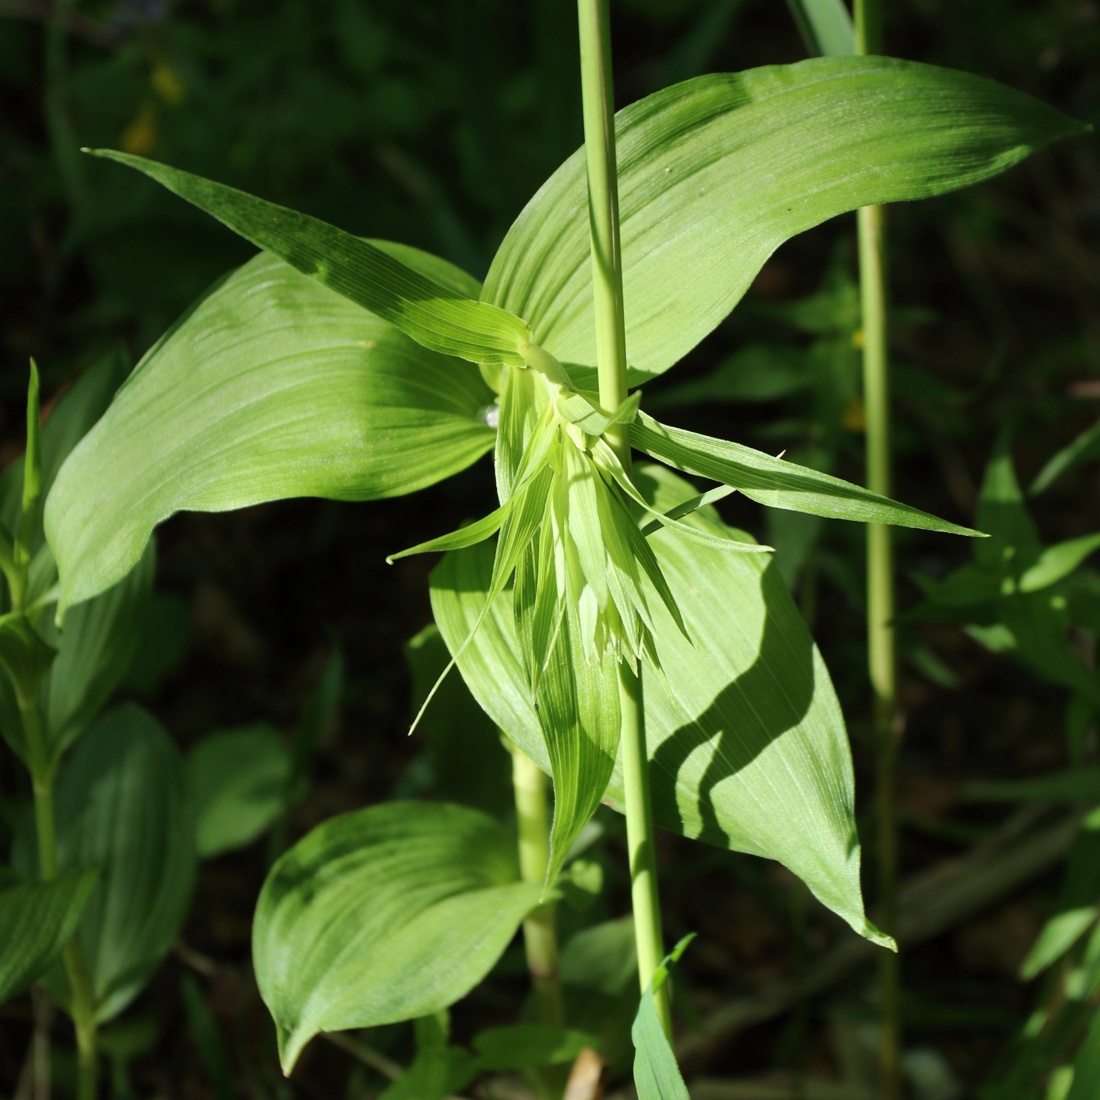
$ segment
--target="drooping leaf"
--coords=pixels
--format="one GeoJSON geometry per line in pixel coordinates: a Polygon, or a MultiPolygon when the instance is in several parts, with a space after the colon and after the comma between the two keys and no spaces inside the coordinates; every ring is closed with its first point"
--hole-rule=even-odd
{"type": "Polygon", "coordinates": [[[313,217],[258,198],[228,186],[140,157],[108,150],[94,150],[95,155],[132,167],[222,222],[244,238],[389,323],[426,348],[439,353],[476,362],[487,361],[522,366],[520,348],[530,340],[530,332],[524,322],[504,310],[479,302],[398,259],[394,254],[313,217]]]}
{"type": "MultiPolygon", "coordinates": [[[[141,991],[174,942],[189,906],[195,874],[194,820],[185,785],[183,759],[165,731],[148,713],[130,704],[109,711],[83,736],[61,767],[56,788],[58,860],[61,871],[92,866],[102,869],[102,878],[90,897],[76,935],[92,986],[97,1020],[103,1022],[116,1016],[141,991]]],[[[65,975],[55,966],[46,979],[47,988],[64,1005],[69,1000],[65,975]]]]}
{"type": "Polygon", "coordinates": [[[275,864],[261,892],[253,929],[253,954],[260,993],[276,1021],[282,1066],[289,1073],[306,1042],[320,1031],[377,1025],[430,1014],[462,997],[487,974],[540,896],[540,886],[518,881],[514,839],[492,819],[467,807],[428,803],[389,803],[332,818],[311,832],[275,864]]]}
{"type": "Polygon", "coordinates": [[[656,1011],[654,996],[668,982],[670,966],[677,961],[694,936],[689,936],[680,942],[656,970],[641,997],[632,1029],[632,1037],[635,1047],[634,1080],[639,1100],[691,1100],[669,1042],[656,1011]]]}
{"type": "Polygon", "coordinates": [[[887,523],[942,532],[975,536],[980,532],[945,521],[919,510],[873,493],[866,489],[827,474],[783,460],[742,445],[664,425],[640,411],[631,429],[631,441],[635,447],[681,470],[713,479],[734,487],[747,497],[765,505],[822,516],[864,522],[887,523]]]}
{"type": "Polygon", "coordinates": [[[12,880],[0,883],[0,1003],[13,997],[41,977],[59,956],[75,932],[80,916],[98,877],[97,869],[72,872],[49,882],[12,880]]]}
{"type": "Polygon", "coordinates": [[[197,852],[200,858],[210,858],[252,843],[274,823],[285,808],[292,759],[277,731],[268,725],[261,723],[239,729],[218,731],[207,735],[192,749],[187,759],[187,773],[195,811],[197,852]]]}
{"type": "MultiPolygon", "coordinates": [[[[492,447],[494,434],[479,412],[494,399],[475,367],[425,351],[384,322],[271,257],[261,255],[227,278],[146,355],[105,415],[65,462],[46,503],[45,527],[61,573],[61,610],[108,588],[136,562],[155,525],[180,509],[220,511],[291,496],[320,496],[343,500],[371,499],[408,493],[463,469],[492,447]]],[[[412,249],[400,251],[408,261],[421,263],[412,249]]]]}
{"type": "Polygon", "coordinates": [[[845,56],[855,54],[855,39],[852,18],[843,0],[788,0],[789,8],[809,51],[817,56],[845,56]]]}
{"type": "MultiPolygon", "coordinates": [[[[862,206],[938,195],[994,176],[1053,139],[1081,131],[1083,127],[1023,94],[971,75],[890,58],[820,58],[795,65],[705,76],[666,88],[617,113],[616,130],[628,353],[636,382],[661,373],[677,362],[731,311],[767,258],[783,241],[833,216],[862,206]]],[[[493,262],[481,297],[526,319],[538,343],[562,362],[592,364],[596,362],[583,149],[567,160],[534,197],[509,231],[493,262]]]]}
{"type": "MultiPolygon", "coordinates": [[[[864,935],[880,943],[889,942],[865,919],[859,883],[859,850],[854,823],[851,761],[843,720],[828,674],[776,567],[758,555],[724,554],[661,530],[649,539],[695,645],[688,641],[654,599],[659,675],[646,674],[645,711],[655,821],[661,826],[718,845],[780,860],[804,880],[820,899],[864,935]]],[[[528,692],[508,592],[490,610],[479,633],[457,664],[472,693],[495,722],[545,771],[552,771],[545,738],[528,692]]],[[[492,559],[487,547],[450,553],[432,574],[432,603],[436,621],[452,653],[483,608],[492,559]]],[[[667,512],[696,494],[690,485],[657,466],[636,469],[636,481],[653,505],[667,512]]],[[[684,520],[730,536],[711,509],[701,509],[684,520]]],[[[618,764],[604,796],[615,807],[623,806],[621,770],[618,764]]]]}

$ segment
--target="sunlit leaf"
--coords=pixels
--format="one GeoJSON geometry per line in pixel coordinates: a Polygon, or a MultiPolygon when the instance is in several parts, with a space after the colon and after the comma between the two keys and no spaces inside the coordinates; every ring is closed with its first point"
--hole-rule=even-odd
{"type": "Polygon", "coordinates": [[[664,425],[640,411],[631,429],[631,441],[635,447],[679,469],[733,486],[748,498],[769,506],[833,518],[891,524],[971,536],[981,533],[946,521],[919,510],[875,494],[864,488],[827,474],[780,459],[742,445],[664,425]]]}
{"type": "Polygon", "coordinates": [[[655,995],[669,981],[669,969],[678,959],[693,937],[689,936],[682,940],[656,970],[641,997],[632,1029],[632,1037],[635,1048],[634,1080],[639,1100],[691,1100],[668,1039],[660,1022],[655,1005],[655,995]]]}
{"type": "MultiPolygon", "coordinates": [[[[731,311],[766,260],[783,241],[831,217],[861,206],[937,195],[996,175],[1054,138],[1082,131],[1082,127],[1029,97],[976,76],[887,58],[827,58],[739,73],[704,76],[660,90],[618,113],[616,130],[628,353],[636,381],[659,374],[677,362],[731,311]]],[[[573,155],[536,194],[506,236],[488,274],[482,298],[524,318],[534,331],[535,341],[564,363],[594,364],[596,360],[584,150],[573,155]]]]}
{"type": "MultiPolygon", "coordinates": [[[[220,511],[292,496],[320,496],[343,500],[371,499],[408,493],[463,469],[493,446],[494,433],[479,412],[494,399],[475,367],[426,351],[384,322],[271,257],[261,255],[222,282],[146,355],[105,415],[64,464],[47,502],[44,525],[60,569],[62,609],[108,588],[135,564],[155,525],[180,509],[220,511]]],[[[409,262],[420,262],[412,250],[400,250],[409,262]]],[[[427,258],[432,270],[442,262],[427,258]]]]}
{"type": "MultiPolygon", "coordinates": [[[[653,601],[660,675],[646,675],[645,710],[655,820],[661,826],[714,844],[781,860],[860,933],[885,943],[863,913],[859,879],[859,850],[854,823],[851,761],[843,719],[826,670],[776,568],[762,556],[719,553],[662,530],[649,539],[695,645],[680,633],[657,598],[653,601]]],[[[544,770],[551,772],[550,755],[527,686],[508,593],[490,609],[478,636],[457,663],[471,691],[493,720],[544,770]]],[[[453,653],[482,609],[492,561],[488,546],[448,554],[432,575],[432,601],[436,622],[453,653]]],[[[636,482],[654,506],[666,512],[696,495],[690,485],[656,466],[636,469],[636,482]]],[[[724,535],[748,537],[725,527],[708,508],[685,520],[724,535]]],[[[618,764],[604,796],[619,809],[623,803],[621,772],[618,764]]]]}
{"type": "Polygon", "coordinates": [[[41,977],[60,954],[75,932],[78,921],[98,876],[96,869],[71,872],[50,882],[8,880],[6,876],[0,883],[0,1003],[17,994],[41,977]]]}
{"type": "Polygon", "coordinates": [[[1098,421],[1050,458],[1036,477],[1028,491],[1028,495],[1036,495],[1043,492],[1065,473],[1079,465],[1100,458],[1100,421],[1098,421]]]}
{"type": "Polygon", "coordinates": [[[489,971],[539,898],[540,886],[518,881],[514,838],[489,817],[465,807],[428,803],[389,803],[332,818],[311,832],[275,864],[260,895],[253,931],[253,954],[260,993],[276,1021],[282,1065],[289,1072],[307,1041],[320,1031],[371,1026],[428,1015],[464,996],[489,971]]]}
{"type": "Polygon", "coordinates": [[[522,321],[505,311],[477,301],[403,262],[392,253],[315,218],[256,197],[236,189],[154,161],[109,150],[95,150],[95,154],[136,169],[220,221],[251,242],[389,323],[429,350],[477,362],[484,360],[520,365],[524,362],[519,348],[528,342],[531,333],[522,321]]]}

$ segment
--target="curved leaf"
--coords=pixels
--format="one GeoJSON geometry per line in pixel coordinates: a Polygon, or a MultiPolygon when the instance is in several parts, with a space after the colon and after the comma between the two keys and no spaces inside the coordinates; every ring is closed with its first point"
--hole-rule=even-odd
{"type": "MultiPolygon", "coordinates": [[[[662,90],[624,109],[615,116],[628,351],[636,382],[663,372],[685,355],[731,311],[768,257],[783,241],[831,217],[862,206],[939,195],[998,174],[1047,142],[1085,128],[1029,97],[976,76],[887,58],[822,58],[791,65],[700,77],[662,90]]],[[[583,149],[566,161],[527,205],[507,235],[492,264],[481,298],[525,318],[538,343],[563,363],[596,363],[583,149]]]]}
{"type": "Polygon", "coordinates": [[[45,527],[59,567],[62,588],[59,611],[108,588],[135,564],[155,525],[180,509],[220,511],[296,495],[359,501],[411,492],[463,469],[492,447],[494,434],[478,413],[494,399],[475,367],[424,350],[390,326],[274,258],[261,255],[227,278],[146,355],[104,416],[63,465],[46,504],[45,527]]]}
{"type": "Polygon", "coordinates": [[[71,873],[49,882],[0,883],[0,1003],[17,994],[41,977],[60,954],[75,932],[80,916],[98,876],[97,870],[91,869],[71,873]]]}
{"type": "Polygon", "coordinates": [[[540,886],[518,881],[514,838],[483,813],[455,805],[424,803],[388,803],[333,818],[312,831],[274,865],[260,895],[253,930],[253,955],[260,992],[276,1023],[282,1065],[289,1074],[307,1040],[321,1031],[378,1025],[435,1013],[463,996],[487,974],[539,898],[540,886]]]}
{"type": "MultiPolygon", "coordinates": [[[[56,787],[58,859],[61,870],[91,866],[101,868],[104,876],[91,895],[76,936],[90,976],[99,1022],[115,1017],[140,992],[176,939],[190,901],[196,866],[193,813],[187,796],[182,757],[159,723],[140,708],[128,704],[104,715],[80,741],[62,766],[56,787]]],[[[48,977],[46,985],[62,1004],[67,1002],[65,977],[56,967],[48,977]]]]}
{"type": "Polygon", "coordinates": [[[475,362],[486,361],[523,365],[520,349],[530,340],[529,328],[517,317],[469,297],[402,262],[390,252],[313,217],[267,201],[228,186],[145,158],[108,150],[86,150],[136,169],[229,227],[233,231],[356,304],[387,321],[427,349],[475,362]]]}
{"type": "MultiPolygon", "coordinates": [[[[658,825],[717,845],[780,860],[807,883],[819,899],[869,939],[889,943],[864,916],[859,879],[860,852],[854,824],[852,767],[842,715],[826,670],[775,564],[758,555],[725,554],[660,530],[650,541],[695,645],[685,638],[658,599],[653,600],[659,672],[646,675],[645,714],[655,819],[658,825]]],[[[497,600],[458,665],[472,693],[489,715],[544,771],[551,771],[546,744],[527,691],[509,595],[497,600]]],[[[491,565],[491,547],[477,547],[448,555],[432,574],[432,604],[437,623],[453,653],[482,609],[491,565]]],[[[654,506],[666,512],[695,495],[690,485],[659,467],[638,467],[635,481],[654,506]]],[[[692,514],[685,522],[704,525],[717,534],[731,534],[708,507],[692,514]]],[[[621,764],[617,764],[605,797],[616,809],[623,805],[621,764]]]]}

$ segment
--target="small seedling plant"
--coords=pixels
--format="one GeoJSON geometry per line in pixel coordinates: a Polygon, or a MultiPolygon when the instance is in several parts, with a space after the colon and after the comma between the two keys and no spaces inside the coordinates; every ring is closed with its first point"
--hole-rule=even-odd
{"type": "MultiPolygon", "coordinates": [[[[159,523],[181,509],[220,511],[295,495],[362,501],[420,491],[492,453],[499,508],[466,526],[395,554],[445,552],[432,577],[432,611],[459,674],[516,751],[518,788],[539,797],[538,772],[553,778],[553,822],[520,799],[520,845],[502,822],[462,805],[396,801],[341,815],[320,825],[274,864],[258,902],[252,943],[257,982],[275,1023],[285,1072],[317,1033],[416,1019],[425,1054],[414,1091],[420,1100],[449,1093],[498,1060],[450,1057],[437,1015],[481,981],[524,925],[542,1025],[565,1024],[555,992],[551,913],[573,845],[601,801],[626,813],[641,1002],[634,1028],[636,1082],[642,1098],[686,1095],[669,1047],[668,965],[657,899],[653,822],[692,838],[781,861],[862,936],[893,946],[863,913],[850,755],[841,713],[827,672],[766,545],[722,520],[712,505],[725,496],[817,516],[973,535],[972,531],[783,458],[663,423],[645,412],[645,384],[667,372],[731,312],[769,255],[786,239],[855,207],[933,196],[988,178],[1080,126],[1028,97],[975,76],[878,57],[830,58],[697,78],[659,91],[613,115],[606,6],[579,3],[586,144],[548,179],[505,235],[483,283],[440,258],[397,243],[362,239],[308,216],[139,156],[100,150],[211,214],[264,251],[213,288],[147,354],[61,468],[45,502],[44,529],[58,572],[56,611],[64,636],[82,607],[127,581],[159,523]],[[716,483],[703,492],[684,473],[716,483]]],[[[9,670],[33,659],[43,622],[13,596],[9,670]]],[[[96,888],[90,877],[72,887],[83,897],[96,888]]]]}

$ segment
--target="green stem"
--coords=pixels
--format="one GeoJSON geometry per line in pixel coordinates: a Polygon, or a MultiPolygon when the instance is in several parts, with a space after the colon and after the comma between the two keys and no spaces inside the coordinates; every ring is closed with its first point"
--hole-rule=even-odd
{"type": "MultiPolygon", "coordinates": [[[[583,112],[588,186],[599,394],[602,407],[614,411],[627,396],[628,389],[614,125],[613,88],[608,6],[605,0],[578,0],[583,112]]],[[[619,691],[622,720],[621,736],[633,910],[641,987],[644,992],[664,955],[658,894],[641,679],[624,664],[619,668],[619,691]]],[[[631,458],[626,428],[608,431],[608,441],[629,473],[631,458]]],[[[656,996],[657,1011],[667,1034],[672,1035],[667,985],[656,996]]]]}
{"type": "MultiPolygon", "coordinates": [[[[867,530],[868,657],[873,699],[873,727],[877,756],[878,922],[884,931],[894,934],[896,922],[897,850],[896,769],[899,727],[896,688],[896,650],[892,623],[894,616],[894,560],[892,528],[873,524],[867,530]]],[[[880,206],[868,206],[858,211],[867,477],[868,488],[884,497],[891,494],[890,406],[884,213],[880,206]]],[[[884,951],[879,958],[881,999],[880,1094],[884,1100],[897,1100],[901,1095],[900,1052],[900,975],[898,955],[884,951]]],[[[876,54],[882,51],[882,14],[879,0],[855,0],[856,49],[858,54],[876,54]]]]}
{"type": "MultiPolygon", "coordinates": [[[[29,759],[32,765],[32,783],[41,879],[52,880],[59,875],[53,790],[55,771],[44,736],[37,698],[22,691],[16,691],[29,759]]],[[[70,1011],[75,1027],[78,1051],[78,1100],[96,1100],[97,1088],[96,1020],[93,988],[78,944],[74,938],[66,947],[62,956],[70,991],[70,1011]]]]}
{"type": "MultiPolygon", "coordinates": [[[[525,882],[543,883],[549,862],[549,816],[546,775],[518,748],[513,748],[513,783],[517,815],[520,873],[525,882]]],[[[524,946],[533,988],[537,1022],[552,1026],[562,1026],[564,1022],[563,998],[558,969],[558,948],[556,932],[556,906],[549,904],[536,910],[523,923],[524,946]]]]}

